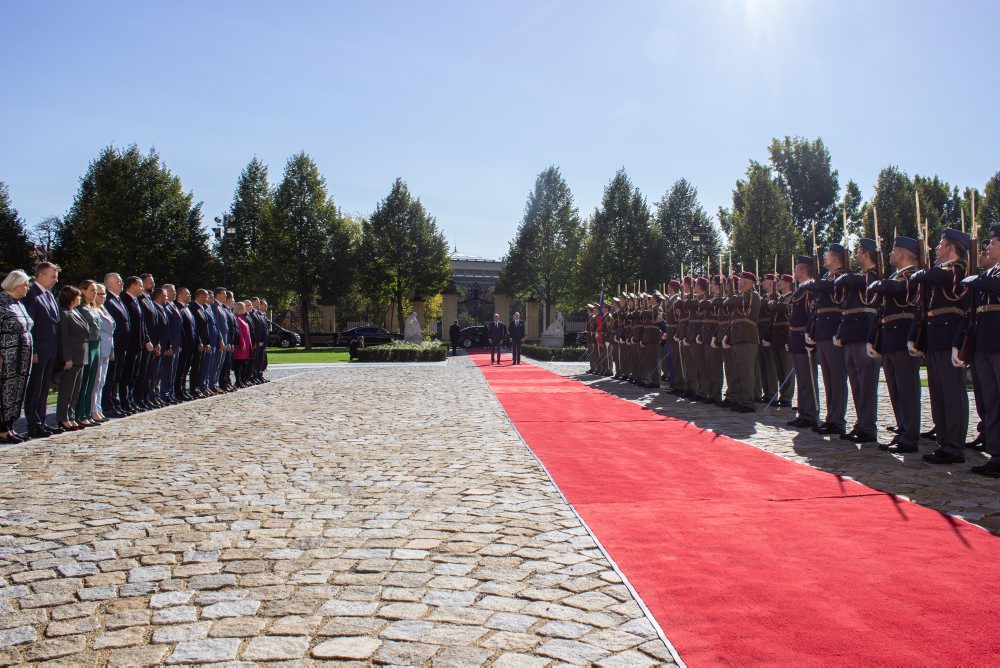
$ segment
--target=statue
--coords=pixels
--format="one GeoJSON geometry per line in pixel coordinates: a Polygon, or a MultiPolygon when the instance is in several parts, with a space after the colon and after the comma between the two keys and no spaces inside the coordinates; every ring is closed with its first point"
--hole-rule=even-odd
{"type": "Polygon", "coordinates": [[[557,311],[556,319],[548,326],[542,334],[540,341],[542,346],[563,347],[565,340],[565,328],[564,317],[562,313],[557,311]]]}
{"type": "Polygon", "coordinates": [[[415,312],[411,312],[411,314],[406,318],[404,328],[404,340],[409,343],[422,343],[423,339],[422,330],[419,320],[415,312]]]}

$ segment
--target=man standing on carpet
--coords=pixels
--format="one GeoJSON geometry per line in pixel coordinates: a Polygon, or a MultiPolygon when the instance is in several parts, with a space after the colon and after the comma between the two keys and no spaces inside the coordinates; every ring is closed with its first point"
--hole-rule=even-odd
{"type": "Polygon", "coordinates": [[[523,340],[525,336],[525,326],[524,321],[520,319],[520,312],[515,312],[510,322],[509,329],[509,334],[511,342],[512,362],[515,366],[521,364],[521,349],[523,340]]]}
{"type": "Polygon", "coordinates": [[[887,278],[874,282],[870,287],[871,291],[882,296],[879,308],[878,329],[872,333],[868,346],[869,357],[881,356],[889,398],[896,422],[896,434],[889,443],[878,446],[880,450],[896,453],[917,453],[920,435],[921,391],[919,372],[919,359],[909,353],[907,344],[909,332],[914,321],[914,313],[917,300],[917,285],[910,282],[910,277],[917,270],[920,245],[917,240],[907,237],[896,237],[889,261],[895,272],[887,278]]]}
{"type": "Polygon", "coordinates": [[[788,299],[788,309],[789,333],[788,350],[793,360],[797,390],[798,417],[788,422],[789,426],[800,428],[815,428],[818,424],[817,364],[814,345],[807,339],[808,329],[812,311],[810,286],[813,281],[813,273],[816,266],[814,256],[796,256],[794,274],[798,287],[788,299]]]}
{"type": "MultiPolygon", "coordinates": [[[[788,351],[789,335],[788,307],[794,285],[794,278],[789,274],[782,274],[777,277],[775,293],[768,300],[768,309],[771,319],[770,351],[779,385],[778,390],[779,396],[774,405],[781,407],[790,407],[795,388],[794,367],[791,355],[788,351]]],[[[768,402],[774,397],[767,397],[768,402]]]]}
{"type": "Polygon", "coordinates": [[[816,301],[812,316],[811,330],[805,342],[810,345],[815,345],[823,380],[826,402],[826,420],[814,430],[821,434],[843,435],[846,431],[847,381],[845,360],[843,349],[835,339],[842,318],[841,300],[834,281],[845,271],[847,263],[847,251],[842,244],[831,244],[824,254],[824,266],[828,269],[821,279],[812,281],[807,288],[814,293],[816,301]]]}
{"type": "Polygon", "coordinates": [[[969,314],[969,319],[973,324],[974,356],[973,369],[978,378],[983,402],[986,409],[982,432],[983,445],[992,458],[986,464],[972,467],[971,472],[993,478],[1000,478],[1000,412],[997,407],[1000,403],[1000,327],[1000,225],[993,225],[990,229],[991,238],[986,259],[992,266],[978,276],[964,280],[965,287],[977,294],[975,312],[969,314]]]}
{"type": "Polygon", "coordinates": [[[869,299],[867,287],[880,278],[877,271],[877,255],[881,252],[874,240],[861,238],[856,252],[860,271],[841,274],[835,282],[835,286],[842,296],[842,318],[835,341],[842,347],[856,415],[855,425],[849,433],[842,435],[841,439],[861,443],[876,442],[877,393],[880,359],[869,355],[868,344],[875,326],[877,295],[869,299]]]}
{"type": "Polygon", "coordinates": [[[500,319],[500,314],[494,314],[494,319],[488,326],[488,337],[490,346],[491,364],[501,365],[502,349],[502,345],[503,341],[506,336],[506,328],[500,319]]]}
{"type": "Polygon", "coordinates": [[[759,343],[757,324],[760,306],[760,296],[754,289],[757,279],[753,273],[748,271],[740,274],[738,287],[739,293],[736,299],[731,327],[727,339],[732,349],[733,361],[736,382],[732,399],[732,410],[741,413],[755,413],[754,380],[759,343]]]}
{"type": "MultiPolygon", "coordinates": [[[[922,320],[926,320],[926,361],[932,413],[936,430],[938,449],[930,455],[924,455],[923,460],[933,465],[965,462],[964,447],[968,424],[969,409],[964,365],[957,358],[957,347],[967,300],[967,290],[960,283],[965,277],[968,255],[971,245],[970,236],[960,231],[952,228],[944,230],[935,254],[936,266],[918,271],[910,278],[922,288],[922,320]]],[[[915,344],[919,337],[915,326],[911,330],[910,341],[915,344]]]]}
{"type": "Polygon", "coordinates": [[[686,389],[684,376],[680,358],[680,349],[678,339],[678,331],[680,319],[680,297],[681,284],[679,280],[673,279],[668,284],[667,288],[668,294],[664,309],[666,326],[664,336],[668,349],[668,383],[672,394],[680,394],[686,389]]]}

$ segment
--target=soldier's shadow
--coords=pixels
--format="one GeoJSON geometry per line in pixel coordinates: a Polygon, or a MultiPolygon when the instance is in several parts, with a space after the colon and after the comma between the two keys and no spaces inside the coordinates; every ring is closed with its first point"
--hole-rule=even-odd
{"type": "MultiPolygon", "coordinates": [[[[844,483],[849,479],[886,494],[904,519],[906,514],[899,496],[940,512],[943,520],[956,527],[958,520],[948,513],[964,513],[974,523],[978,523],[980,511],[992,512],[990,507],[1000,495],[1000,481],[970,474],[969,467],[987,462],[986,454],[966,449],[966,463],[942,466],[923,463],[922,456],[933,452],[937,445],[922,439],[919,452],[895,455],[882,451],[873,443],[860,445],[831,436],[823,436],[808,429],[800,430],[785,424],[796,415],[790,408],[768,408],[759,404],[754,414],[741,414],[717,406],[680,399],[663,389],[658,390],[588,374],[576,374],[574,378],[604,392],[637,403],[659,415],[680,419],[702,429],[743,442],[836,476],[844,483]]],[[[1000,522],[995,516],[981,525],[994,533],[1000,534],[1000,522]]],[[[882,440],[887,441],[889,436],[882,434],[882,440]]]]}

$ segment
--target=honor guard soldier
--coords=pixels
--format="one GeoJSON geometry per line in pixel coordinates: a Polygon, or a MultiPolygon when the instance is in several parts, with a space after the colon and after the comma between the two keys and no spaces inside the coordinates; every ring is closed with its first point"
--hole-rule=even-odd
{"type": "Polygon", "coordinates": [[[696,277],[693,282],[691,295],[688,300],[689,319],[685,342],[688,353],[688,368],[691,381],[689,391],[689,398],[693,401],[704,401],[706,394],[706,383],[704,361],[704,344],[701,336],[705,314],[702,304],[707,292],[707,280],[703,277],[696,277]]]}
{"type": "Polygon", "coordinates": [[[667,287],[668,294],[664,309],[666,326],[664,334],[668,350],[668,383],[672,394],[679,394],[686,389],[680,357],[680,349],[678,341],[678,334],[680,319],[681,282],[675,279],[670,281],[667,287]]]}
{"type": "MultiPolygon", "coordinates": [[[[984,401],[979,376],[974,367],[974,353],[971,358],[964,361],[973,363],[973,368],[971,372],[973,386],[974,402],[978,418],[976,430],[976,438],[972,441],[966,443],[965,448],[984,451],[984,440],[983,433],[987,419],[987,407],[984,401]]],[[[990,261],[989,256],[991,239],[986,239],[981,242],[978,257],[975,266],[976,272],[971,267],[968,273],[967,280],[971,280],[977,275],[979,270],[985,271],[995,263],[990,261]]],[[[970,304],[967,321],[974,324],[976,313],[976,308],[979,304],[970,304]]],[[[981,292],[972,292],[970,298],[974,301],[980,298],[981,292]]]]}
{"type": "Polygon", "coordinates": [[[739,299],[737,293],[738,277],[732,276],[723,278],[724,297],[719,317],[720,321],[717,335],[717,339],[722,348],[723,366],[726,386],[720,407],[731,408],[734,404],[733,399],[736,385],[735,374],[735,367],[733,361],[732,348],[728,341],[728,337],[731,327],[736,305],[739,299]]]}
{"type": "Polygon", "coordinates": [[[598,371],[600,375],[607,376],[611,376],[613,372],[613,361],[611,341],[613,341],[614,319],[612,312],[613,299],[606,305],[606,311],[601,319],[600,332],[599,355],[599,364],[598,371]]]}
{"type": "Polygon", "coordinates": [[[812,293],[810,289],[816,267],[816,259],[810,256],[797,256],[795,261],[794,276],[799,286],[789,297],[787,301],[789,328],[788,350],[793,359],[797,389],[797,418],[788,422],[789,426],[804,428],[816,428],[818,424],[817,363],[815,352],[815,345],[807,339],[809,325],[812,319],[812,293]]]}
{"type": "Polygon", "coordinates": [[[969,235],[954,229],[945,229],[935,252],[935,266],[915,273],[911,279],[921,286],[922,295],[920,316],[910,334],[910,342],[915,343],[925,338],[924,355],[927,366],[931,408],[936,429],[937,451],[924,456],[922,460],[934,464],[964,463],[964,448],[969,412],[965,368],[957,359],[957,341],[960,337],[967,299],[966,291],[960,283],[964,279],[971,242],[969,235]]]}
{"type": "Polygon", "coordinates": [[[842,435],[846,430],[847,379],[844,353],[839,341],[834,340],[840,325],[842,313],[841,300],[834,282],[844,272],[847,264],[847,252],[842,244],[830,244],[824,255],[824,265],[828,271],[820,278],[808,284],[815,297],[814,309],[807,343],[815,345],[823,380],[826,403],[826,417],[823,423],[814,430],[821,434],[842,435]]]}
{"type": "Polygon", "coordinates": [[[662,331],[660,324],[663,320],[663,310],[662,305],[665,297],[658,290],[654,290],[650,298],[650,320],[647,324],[644,339],[646,343],[649,365],[648,382],[650,387],[660,389],[662,370],[664,366],[662,346],[660,344],[662,331]]]}
{"type": "Polygon", "coordinates": [[[856,414],[856,420],[852,430],[840,438],[862,444],[877,442],[876,427],[880,361],[878,355],[870,356],[868,346],[876,325],[876,294],[869,295],[868,286],[880,278],[877,271],[879,250],[875,241],[870,239],[861,239],[857,249],[858,272],[848,272],[840,275],[835,282],[835,286],[842,298],[842,317],[836,340],[843,349],[846,369],[856,414]]]}
{"type": "Polygon", "coordinates": [[[587,344],[587,353],[589,364],[589,368],[588,373],[597,374],[598,361],[596,335],[596,306],[591,303],[586,304],[587,313],[586,322],[587,344]]]}
{"type": "Polygon", "coordinates": [[[909,353],[907,344],[918,297],[918,285],[909,280],[919,267],[920,245],[917,240],[907,237],[896,237],[889,258],[890,264],[895,271],[889,276],[870,285],[870,291],[880,296],[878,323],[869,340],[869,354],[881,356],[888,393],[896,424],[895,435],[890,442],[879,446],[881,450],[896,453],[917,453],[920,434],[921,410],[921,386],[919,376],[919,359],[909,353]]]}
{"type": "MultiPolygon", "coordinates": [[[[788,350],[789,336],[789,304],[794,286],[794,278],[789,274],[782,274],[777,277],[775,293],[768,298],[768,311],[771,317],[769,347],[779,384],[778,391],[778,399],[773,404],[779,407],[790,407],[795,388],[794,367],[792,357],[788,350]]],[[[773,398],[768,396],[769,401],[773,398]]]]}
{"type": "Polygon", "coordinates": [[[745,413],[755,412],[754,380],[759,343],[757,324],[761,301],[758,292],[754,288],[756,284],[756,276],[751,272],[744,272],[739,275],[738,293],[734,307],[732,320],[726,343],[732,348],[734,375],[734,390],[731,409],[736,412],[745,413]]]}
{"type": "Polygon", "coordinates": [[[625,310],[627,301],[624,291],[620,296],[615,298],[615,316],[613,340],[614,360],[615,369],[613,378],[619,380],[624,379],[624,347],[622,340],[624,333],[625,310]]]}
{"type": "Polygon", "coordinates": [[[982,433],[985,450],[992,457],[986,464],[972,467],[972,473],[1000,479],[1000,377],[1000,225],[993,225],[990,229],[990,239],[986,261],[979,266],[988,268],[979,275],[965,280],[965,287],[975,294],[976,311],[969,313],[969,321],[972,325],[971,339],[974,347],[973,369],[978,379],[983,402],[986,409],[982,433]]]}
{"type": "Polygon", "coordinates": [[[760,344],[758,354],[758,373],[755,391],[760,390],[759,394],[755,397],[759,403],[767,404],[775,394],[778,384],[783,377],[778,375],[771,352],[771,330],[772,314],[769,309],[769,303],[775,288],[775,275],[771,273],[765,273],[760,287],[761,307],[758,319],[758,332],[760,339],[760,344]]]}
{"type": "Polygon", "coordinates": [[[721,294],[722,276],[716,275],[711,278],[709,289],[709,294],[703,302],[704,322],[702,329],[702,339],[704,346],[704,367],[706,403],[721,404],[723,378],[722,359],[722,349],[717,337],[719,325],[719,315],[723,300],[721,294]]]}
{"type": "Polygon", "coordinates": [[[691,364],[690,345],[687,339],[690,321],[692,316],[690,295],[693,289],[693,280],[691,276],[683,276],[681,292],[678,302],[678,327],[677,334],[679,353],[684,381],[684,389],[677,395],[684,398],[693,397],[696,390],[696,376],[691,364]]]}

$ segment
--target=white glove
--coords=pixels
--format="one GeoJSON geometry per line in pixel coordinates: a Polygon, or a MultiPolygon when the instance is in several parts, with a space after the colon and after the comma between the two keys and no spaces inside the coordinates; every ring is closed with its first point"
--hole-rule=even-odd
{"type": "Polygon", "coordinates": [[[713,336],[711,340],[711,347],[714,349],[718,349],[719,345],[716,337],[713,336]]]}
{"type": "Polygon", "coordinates": [[[728,336],[724,336],[722,344],[724,349],[727,350],[731,349],[732,346],[728,343],[729,339],[728,340],[728,336]]]}
{"type": "Polygon", "coordinates": [[[838,347],[842,347],[842,342],[840,338],[838,336],[834,336],[832,340],[834,346],[838,347]]]}
{"type": "Polygon", "coordinates": [[[790,352],[789,344],[785,344],[785,346],[784,347],[786,352],[790,352]]]}
{"type": "Polygon", "coordinates": [[[866,346],[868,356],[873,359],[878,359],[879,355],[872,343],[867,343],[866,346]]]}
{"type": "Polygon", "coordinates": [[[804,333],[804,337],[806,344],[811,346],[815,345],[815,341],[812,338],[808,333],[804,333]]]}
{"type": "Polygon", "coordinates": [[[959,368],[963,368],[967,365],[959,357],[959,349],[954,347],[953,346],[952,351],[951,359],[953,366],[959,368]]]}
{"type": "Polygon", "coordinates": [[[674,336],[673,339],[675,342],[680,343],[680,339],[678,336],[674,336]]]}
{"type": "Polygon", "coordinates": [[[915,343],[911,341],[907,341],[907,349],[910,355],[914,357],[922,357],[923,355],[916,347],[915,343]]]}
{"type": "Polygon", "coordinates": [[[701,334],[697,335],[696,336],[696,343],[698,344],[702,344],[703,342],[700,335],[701,334]]]}
{"type": "Polygon", "coordinates": [[[766,340],[762,340],[761,343],[762,347],[768,348],[772,346],[771,345],[770,341],[766,340]]]}
{"type": "Polygon", "coordinates": [[[691,344],[685,339],[686,340],[681,341],[681,344],[686,347],[690,347],[691,344]]]}

